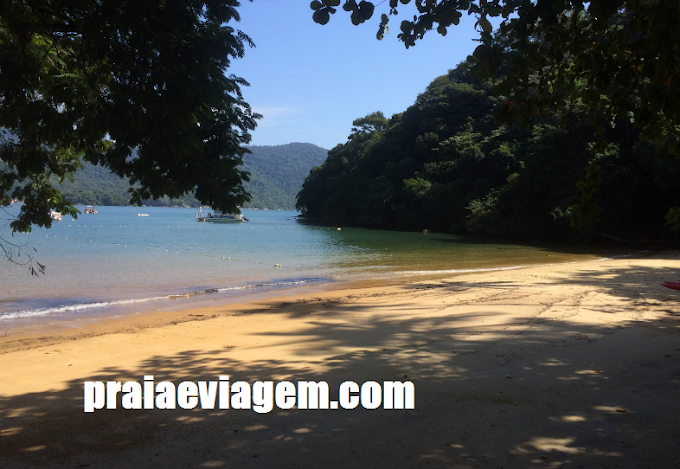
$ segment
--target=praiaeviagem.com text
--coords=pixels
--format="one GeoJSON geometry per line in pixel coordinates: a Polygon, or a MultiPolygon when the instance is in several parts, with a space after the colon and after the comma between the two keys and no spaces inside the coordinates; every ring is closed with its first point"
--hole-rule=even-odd
{"type": "Polygon", "coordinates": [[[365,381],[360,385],[354,381],[345,381],[338,387],[338,400],[330,400],[330,387],[326,381],[256,381],[251,384],[245,381],[236,381],[231,384],[229,375],[220,375],[217,381],[183,381],[176,385],[171,381],[161,381],[155,384],[153,375],[145,375],[142,383],[135,381],[84,381],[84,413],[102,409],[196,409],[251,409],[259,413],[269,413],[275,406],[281,409],[354,409],[360,406],[365,409],[415,409],[415,387],[412,381],[365,381]]]}

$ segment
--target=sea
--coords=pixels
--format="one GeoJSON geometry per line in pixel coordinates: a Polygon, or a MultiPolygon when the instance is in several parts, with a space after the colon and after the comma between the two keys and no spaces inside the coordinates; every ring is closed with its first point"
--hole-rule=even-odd
{"type": "Polygon", "coordinates": [[[198,209],[184,208],[98,206],[96,215],[81,213],[77,219],[67,216],[53,223],[51,228],[34,228],[30,234],[11,233],[8,224],[12,215],[18,213],[19,204],[8,207],[0,231],[0,237],[17,245],[14,260],[0,259],[0,333],[27,326],[46,325],[61,327],[151,311],[173,311],[247,300],[251,297],[293,294],[297,291],[328,287],[354,281],[393,279],[519,268],[525,266],[594,260],[622,255],[626,253],[571,246],[509,243],[448,234],[385,231],[343,226],[324,226],[301,222],[296,211],[264,210],[243,210],[247,223],[220,224],[197,222],[198,209]],[[32,275],[26,263],[30,258],[46,267],[44,274],[32,275]]]}

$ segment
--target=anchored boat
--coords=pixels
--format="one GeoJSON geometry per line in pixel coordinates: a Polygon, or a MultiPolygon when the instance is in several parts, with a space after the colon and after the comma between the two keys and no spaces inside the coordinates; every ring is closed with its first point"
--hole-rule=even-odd
{"type": "Polygon", "coordinates": [[[248,220],[242,214],[238,214],[224,213],[219,210],[214,209],[214,213],[208,212],[204,214],[201,207],[195,218],[200,222],[230,223],[243,222],[248,220]]]}

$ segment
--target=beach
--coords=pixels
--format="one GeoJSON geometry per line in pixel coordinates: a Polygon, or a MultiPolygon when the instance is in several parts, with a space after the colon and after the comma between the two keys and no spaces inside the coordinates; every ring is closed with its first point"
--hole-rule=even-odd
{"type": "Polygon", "coordinates": [[[575,467],[680,467],[680,306],[680,293],[660,286],[662,282],[680,279],[680,252],[672,251],[622,258],[440,276],[402,278],[282,292],[286,297],[250,298],[245,302],[137,315],[30,333],[30,329],[0,331],[0,467],[180,467],[450,467],[454,468],[575,467]],[[328,381],[332,397],[343,381],[411,381],[415,387],[415,409],[274,409],[266,414],[247,409],[99,409],[89,414],[83,411],[83,381],[141,381],[148,375],[173,382],[211,380],[229,374],[231,381],[328,381]]]}

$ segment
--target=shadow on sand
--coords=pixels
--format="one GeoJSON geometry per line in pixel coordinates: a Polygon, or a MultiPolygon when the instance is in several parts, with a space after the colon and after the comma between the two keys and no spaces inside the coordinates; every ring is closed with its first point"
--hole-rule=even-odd
{"type": "Polygon", "coordinates": [[[612,468],[680,467],[680,391],[679,295],[658,286],[661,281],[678,279],[676,270],[632,267],[575,275],[573,285],[603,288],[616,304],[611,306],[612,323],[594,325],[585,320],[541,320],[541,315],[504,323],[502,327],[469,327],[469,321],[491,319],[503,313],[503,307],[515,302],[512,285],[496,282],[469,284],[463,281],[436,282],[402,287],[445,296],[472,289],[486,289],[495,296],[482,313],[446,316],[420,318],[417,304],[405,319],[381,317],[379,305],[350,302],[303,304],[295,311],[289,303],[262,313],[285,318],[314,315],[303,331],[275,334],[279,342],[295,344],[308,362],[328,370],[321,376],[308,368],[274,359],[244,362],[224,357],[224,350],[190,350],[140,361],[135,370],[106,366],[96,374],[69,382],[67,389],[0,399],[0,467],[354,467],[360,462],[363,467],[543,468],[572,467],[612,468]],[[83,380],[142,380],[144,374],[154,374],[155,381],[216,380],[219,374],[229,374],[233,380],[328,380],[333,400],[342,381],[412,380],[416,387],[416,410],[275,410],[265,415],[249,410],[104,410],[83,413],[83,380]],[[329,310],[363,315],[355,325],[340,324],[323,315],[329,310]],[[655,319],[620,319],[627,309],[635,311],[652,307],[661,314],[655,319]],[[324,361],[314,357],[329,347],[353,349],[351,353],[339,353],[324,361]]]}

